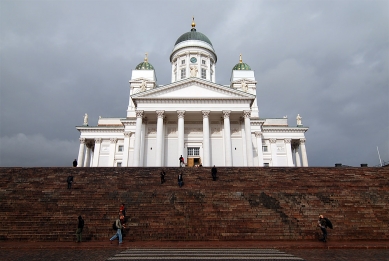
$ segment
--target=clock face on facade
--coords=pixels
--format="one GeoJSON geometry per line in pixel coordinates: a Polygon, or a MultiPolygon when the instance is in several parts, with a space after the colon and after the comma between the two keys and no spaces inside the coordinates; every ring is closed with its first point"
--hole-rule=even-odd
{"type": "Polygon", "coordinates": [[[198,60],[194,57],[193,57],[189,60],[193,63],[196,63],[197,61],[198,60]]]}

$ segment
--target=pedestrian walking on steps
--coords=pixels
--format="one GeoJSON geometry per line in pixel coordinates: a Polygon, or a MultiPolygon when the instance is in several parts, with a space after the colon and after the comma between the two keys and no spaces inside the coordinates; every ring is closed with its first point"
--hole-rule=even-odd
{"type": "Polygon", "coordinates": [[[110,242],[112,245],[112,241],[116,239],[117,237],[119,241],[119,244],[122,244],[122,228],[126,228],[125,227],[121,222],[120,217],[117,219],[116,220],[114,224],[116,230],[116,234],[110,238],[110,242]]]}
{"type": "Polygon", "coordinates": [[[323,238],[319,240],[321,241],[326,242],[327,242],[327,222],[326,218],[322,215],[319,215],[318,224],[318,228],[319,226],[322,232],[323,236],[323,238]]]}
{"type": "Polygon", "coordinates": [[[82,233],[84,225],[84,221],[81,216],[81,214],[78,218],[78,224],[76,232],[76,242],[81,242],[82,240],[82,233]]]}

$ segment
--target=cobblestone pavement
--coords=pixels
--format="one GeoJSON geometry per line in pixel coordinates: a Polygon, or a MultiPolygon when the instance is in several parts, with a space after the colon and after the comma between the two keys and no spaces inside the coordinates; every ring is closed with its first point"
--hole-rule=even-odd
{"type": "Polygon", "coordinates": [[[105,242],[84,242],[79,244],[70,242],[20,242],[22,241],[8,242],[0,241],[0,260],[3,261],[88,261],[105,261],[125,251],[155,249],[194,249],[205,248],[218,250],[219,249],[245,249],[249,248],[254,249],[276,249],[307,261],[329,261],[333,260],[340,261],[346,260],[355,261],[389,261],[389,241],[365,242],[361,241],[355,242],[331,242],[327,244],[312,241],[300,242],[272,241],[268,242],[244,241],[229,241],[175,242],[157,241],[135,242],[124,242],[122,246],[105,242]]]}

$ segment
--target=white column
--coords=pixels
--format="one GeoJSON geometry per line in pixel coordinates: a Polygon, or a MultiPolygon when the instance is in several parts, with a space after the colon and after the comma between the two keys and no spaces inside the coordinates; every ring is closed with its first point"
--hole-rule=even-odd
{"type": "Polygon", "coordinates": [[[116,150],[117,138],[110,138],[110,148],[109,155],[108,166],[110,166],[114,167],[114,163],[116,150]]]}
{"type": "Polygon", "coordinates": [[[295,151],[295,157],[296,167],[301,167],[301,161],[299,151],[299,145],[296,144],[294,149],[295,151]]]}
{"type": "Polygon", "coordinates": [[[101,144],[101,138],[96,138],[95,141],[95,146],[94,153],[93,164],[92,166],[94,167],[98,167],[99,163],[100,152],[101,144]]]}
{"type": "Polygon", "coordinates": [[[86,167],[90,167],[91,152],[92,144],[87,143],[86,146],[86,151],[85,162],[84,166],[86,167]]]}
{"type": "Polygon", "coordinates": [[[291,144],[291,139],[284,139],[286,148],[287,162],[287,166],[293,167],[294,166],[293,162],[293,158],[291,144]]]}
{"type": "Polygon", "coordinates": [[[77,163],[78,161],[78,167],[83,167],[84,159],[85,155],[84,157],[85,149],[85,138],[81,138],[79,139],[80,141],[80,145],[79,149],[78,158],[77,163]]]}
{"type": "Polygon", "coordinates": [[[178,153],[177,160],[182,154],[184,157],[184,123],[185,111],[177,111],[178,117],[178,153]]]}
{"type": "Polygon", "coordinates": [[[302,166],[304,167],[308,167],[308,162],[306,149],[305,144],[306,139],[300,139],[300,143],[302,160],[302,166]]]}
{"type": "Polygon", "coordinates": [[[251,111],[249,110],[247,111],[243,111],[244,117],[245,130],[246,142],[246,146],[247,162],[247,166],[252,167],[253,165],[253,151],[252,144],[251,129],[251,125],[250,121],[251,111]]]}
{"type": "Polygon", "coordinates": [[[231,119],[229,119],[231,111],[222,111],[224,116],[224,134],[225,152],[225,165],[228,166],[232,166],[232,153],[231,146],[232,148],[231,141],[230,120],[231,119]]]}
{"type": "Polygon", "coordinates": [[[134,150],[134,160],[133,165],[134,167],[138,167],[140,163],[140,157],[141,139],[142,123],[143,111],[136,110],[136,118],[137,116],[136,123],[135,139],[134,150]]]}
{"type": "Polygon", "coordinates": [[[156,158],[156,166],[158,166],[158,167],[162,166],[162,161],[163,135],[163,123],[164,111],[162,110],[158,110],[156,111],[157,115],[157,139],[156,158]]]}
{"type": "Polygon", "coordinates": [[[260,132],[255,132],[255,135],[257,143],[257,147],[258,161],[258,166],[263,167],[264,163],[263,165],[263,159],[262,142],[262,133],[260,132]]]}
{"type": "Polygon", "coordinates": [[[129,150],[130,140],[131,132],[124,132],[124,148],[123,154],[122,167],[127,167],[129,166],[128,162],[129,154],[129,150]]]}
{"type": "Polygon", "coordinates": [[[203,112],[202,110],[203,118],[203,154],[204,158],[202,162],[202,165],[205,167],[209,167],[211,166],[210,151],[210,134],[209,121],[209,117],[210,111],[208,110],[204,110],[203,112]]]}
{"type": "Polygon", "coordinates": [[[276,139],[272,138],[271,140],[270,138],[271,148],[272,162],[272,166],[278,166],[277,154],[277,150],[276,139]]]}

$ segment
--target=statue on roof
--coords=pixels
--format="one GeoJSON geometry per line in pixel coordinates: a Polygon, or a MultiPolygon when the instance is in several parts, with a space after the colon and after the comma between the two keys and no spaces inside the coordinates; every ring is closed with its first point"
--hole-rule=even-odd
{"type": "Polygon", "coordinates": [[[302,118],[302,117],[298,114],[296,118],[297,122],[297,126],[301,126],[302,124],[302,120],[301,122],[302,118]]]}
{"type": "Polygon", "coordinates": [[[197,73],[198,71],[197,67],[193,66],[191,67],[190,68],[190,73],[191,77],[197,77],[197,73]]]}
{"type": "Polygon", "coordinates": [[[88,126],[88,115],[86,112],[84,116],[84,120],[83,124],[84,126],[88,126]]]}

